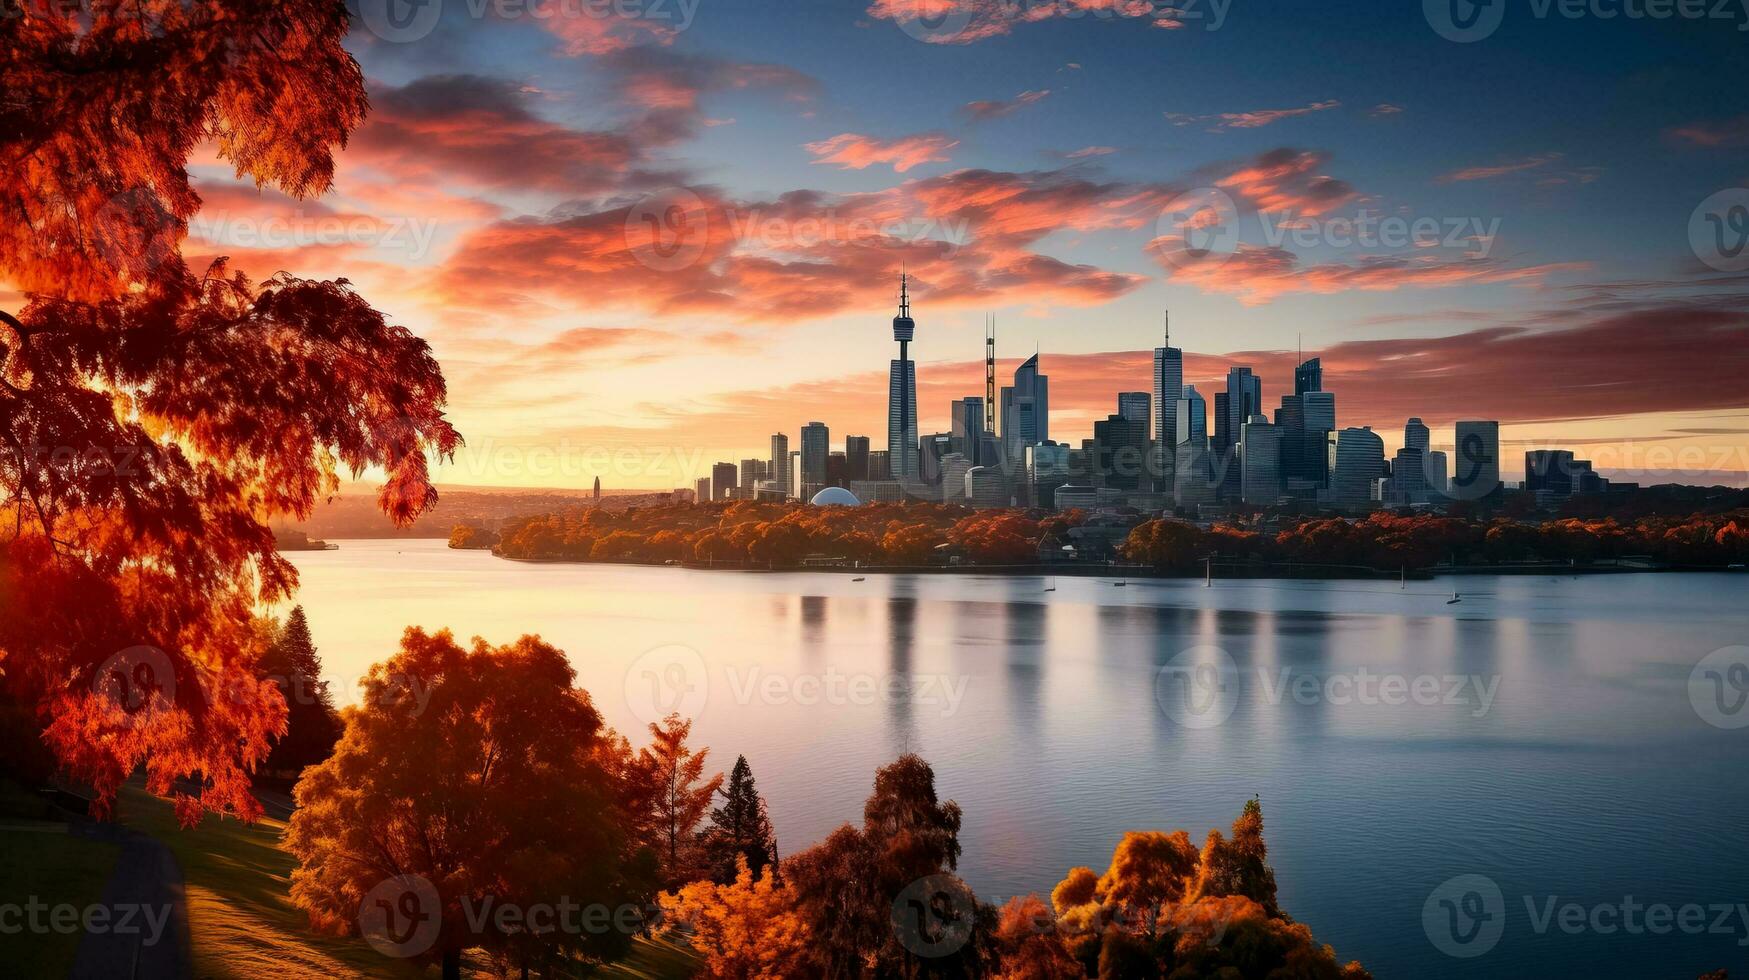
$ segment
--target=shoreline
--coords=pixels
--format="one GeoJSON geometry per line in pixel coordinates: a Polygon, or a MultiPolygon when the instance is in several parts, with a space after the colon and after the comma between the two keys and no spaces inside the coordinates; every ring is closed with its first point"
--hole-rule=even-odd
{"type": "MultiPolygon", "coordinates": [[[[982,575],[996,577],[1046,577],[1168,579],[1198,579],[1207,577],[1204,571],[1180,571],[1141,565],[1080,563],[1069,565],[1038,563],[1011,565],[838,565],[767,567],[696,562],[666,562],[514,557],[483,549],[449,549],[483,551],[500,560],[535,565],[600,565],[769,574],[778,573],[865,574],[897,575],[908,574],[982,575]]],[[[1344,580],[1430,580],[1442,577],[1475,576],[1547,576],[1610,575],[1648,573],[1707,573],[1744,574],[1744,568],[1709,566],[1683,566],[1646,563],[1571,565],[1549,563],[1527,564],[1441,566],[1419,569],[1397,570],[1306,563],[1254,565],[1215,562],[1213,578],[1226,580],[1271,579],[1344,580]]]]}

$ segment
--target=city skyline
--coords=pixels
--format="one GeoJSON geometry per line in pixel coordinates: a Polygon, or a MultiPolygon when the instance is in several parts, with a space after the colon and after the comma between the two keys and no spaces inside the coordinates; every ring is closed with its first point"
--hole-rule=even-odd
{"type": "Polygon", "coordinates": [[[1508,445],[1569,445],[1599,459],[1690,451],[1677,480],[1744,483],[1749,389],[1749,320],[1739,306],[1743,267],[1706,243],[1706,202],[1749,186],[1749,93],[1666,67],[1699,56],[1724,73],[1749,61],[1735,23],[1516,17],[1475,43],[1455,44],[1414,4],[1328,3],[1312,18],[1273,17],[1242,7],[1174,21],[1101,12],[1001,21],[1002,6],[943,0],[956,35],[920,34],[894,4],[846,0],[793,10],[729,0],[687,18],[471,15],[468,4],[432,4],[410,37],[366,18],[345,40],[366,75],[373,111],[338,158],[333,193],[305,202],[238,180],[204,143],[190,165],[202,201],[184,250],[192,266],[219,254],[250,275],[347,276],[394,320],[426,338],[449,371],[450,413],[469,440],[438,480],[475,485],[674,488],[696,477],[672,459],[755,457],[800,402],[831,428],[873,431],[888,398],[891,339],[870,314],[891,307],[891,277],[904,267],[929,319],[917,346],[919,431],[945,430],[948,399],[981,390],[983,319],[1000,317],[1003,375],[1036,346],[1051,364],[1053,426],[1077,440],[1109,412],[1101,378],[1119,374],[1146,391],[1161,308],[1173,308],[1186,381],[1208,392],[1227,364],[1247,364],[1279,391],[1300,348],[1322,355],[1350,419],[1388,433],[1416,413],[1440,430],[1460,415],[1500,419],[1508,445]],[[1184,263],[1173,214],[1184,198],[1220,203],[1231,202],[1236,236],[1209,262],[1184,263]],[[668,456],[634,474],[579,464],[544,475],[525,460],[534,451],[668,456]],[[697,214],[700,238],[662,244],[639,236],[674,214],[697,214]],[[1403,60],[1464,70],[1403,74],[1403,60]]]}

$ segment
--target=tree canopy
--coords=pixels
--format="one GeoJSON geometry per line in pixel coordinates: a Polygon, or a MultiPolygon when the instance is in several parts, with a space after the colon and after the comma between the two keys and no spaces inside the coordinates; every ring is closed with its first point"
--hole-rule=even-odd
{"type": "Polygon", "coordinates": [[[242,176],[300,197],[328,189],[335,152],[366,111],[363,75],[341,44],[349,23],[341,0],[100,0],[74,5],[28,0],[5,17],[6,43],[0,46],[0,130],[10,134],[0,152],[0,277],[25,291],[22,310],[0,312],[0,660],[8,696],[41,719],[47,743],[67,774],[93,784],[104,813],[122,779],[144,763],[151,791],[175,796],[185,822],[209,808],[256,816],[247,780],[285,724],[283,697],[256,673],[265,640],[250,622],[257,608],[292,594],[296,573],[275,551],[267,521],[277,514],[306,518],[317,500],[338,490],[339,474],[384,473],[379,503],[397,522],[408,523],[435,503],[427,457],[452,454],[460,439],[444,417],[445,383],[427,344],[371,307],[346,281],[314,282],[282,274],[257,284],[217,263],[196,275],[180,258],[187,220],[201,205],[186,171],[190,153],[207,144],[242,176]]]}

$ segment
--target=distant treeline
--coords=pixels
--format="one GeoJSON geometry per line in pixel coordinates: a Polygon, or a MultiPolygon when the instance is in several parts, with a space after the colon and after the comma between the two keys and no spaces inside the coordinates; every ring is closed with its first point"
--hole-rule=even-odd
{"type": "MultiPolygon", "coordinates": [[[[528,560],[701,562],[792,568],[809,556],[826,556],[876,565],[919,566],[945,562],[950,555],[981,564],[1031,564],[1073,540],[1070,531],[1088,521],[1083,511],[983,510],[940,504],[895,504],[826,508],[780,503],[732,502],[666,505],[611,512],[586,507],[508,520],[500,534],[457,526],[450,546],[488,548],[505,557],[528,560]]],[[[1265,526],[1237,521],[1204,528],[1182,520],[1139,518],[1117,551],[1124,559],[1164,570],[1195,571],[1209,555],[1237,561],[1342,565],[1388,569],[1546,561],[1588,563],[1629,557],[1685,566],[1722,566],[1749,561],[1749,509],[1710,514],[1642,517],[1634,520],[1561,518],[1532,521],[1378,512],[1362,520],[1321,517],[1285,519],[1265,526]]]]}

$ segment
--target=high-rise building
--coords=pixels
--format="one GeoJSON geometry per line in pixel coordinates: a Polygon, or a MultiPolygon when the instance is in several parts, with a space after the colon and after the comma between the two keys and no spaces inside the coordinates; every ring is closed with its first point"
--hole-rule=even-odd
{"type": "Polygon", "coordinates": [[[1184,385],[1175,406],[1174,423],[1174,446],[1192,443],[1207,448],[1208,436],[1206,402],[1193,385],[1184,385]]]}
{"type": "Polygon", "coordinates": [[[1175,455],[1172,448],[1176,445],[1175,416],[1176,407],[1183,385],[1182,350],[1170,346],[1169,315],[1165,323],[1163,346],[1154,349],[1153,390],[1155,418],[1153,429],[1155,464],[1159,491],[1170,493],[1172,488],[1171,469],[1175,455]]]}
{"type": "Polygon", "coordinates": [[[695,483],[694,498],[695,502],[702,503],[712,499],[712,494],[711,479],[708,477],[701,477],[696,479],[695,483]]]}
{"type": "MultiPolygon", "coordinates": [[[[1182,442],[1175,447],[1174,480],[1174,498],[1177,506],[1193,512],[1200,505],[1214,503],[1216,489],[1210,464],[1210,451],[1207,439],[1193,439],[1182,442]]],[[[1182,406],[1186,399],[1181,399],[1182,406]]]]}
{"type": "Polygon", "coordinates": [[[1150,393],[1143,391],[1118,392],[1117,401],[1117,414],[1143,423],[1145,432],[1150,420],[1150,408],[1151,398],[1150,393]]]}
{"type": "Polygon", "coordinates": [[[1433,450],[1424,455],[1424,470],[1430,501],[1436,501],[1449,496],[1448,458],[1446,452],[1433,450]]]}
{"type": "Polygon", "coordinates": [[[1362,512],[1372,509],[1376,481],[1385,475],[1385,459],[1382,439],[1368,427],[1350,427],[1339,431],[1331,448],[1332,460],[1331,464],[1330,503],[1337,509],[1348,512],[1362,512]]]}
{"type": "Polygon", "coordinates": [[[720,462],[713,465],[712,472],[712,479],[713,499],[721,500],[732,499],[738,487],[736,464],[728,462],[720,462]]]}
{"type": "Polygon", "coordinates": [[[1576,490],[1575,482],[1576,464],[1573,452],[1569,450],[1532,450],[1525,453],[1525,477],[1523,488],[1528,491],[1547,493],[1555,497],[1571,496],[1576,490]]]}
{"type": "Polygon", "coordinates": [[[908,347],[914,335],[915,324],[910,314],[908,295],[908,277],[902,273],[899,312],[892,320],[894,340],[899,343],[899,358],[890,361],[888,431],[888,447],[892,477],[902,482],[918,480],[917,438],[918,430],[915,363],[910,359],[908,347]]]}
{"type": "Polygon", "coordinates": [[[1321,360],[1317,357],[1304,361],[1296,367],[1294,377],[1294,395],[1302,395],[1312,392],[1322,391],[1322,377],[1321,360]]]}
{"type": "Polygon", "coordinates": [[[869,481],[883,482],[892,480],[890,465],[890,453],[886,450],[871,450],[869,454],[868,467],[868,477],[869,481]]]}
{"type": "Polygon", "coordinates": [[[981,461],[979,454],[982,448],[985,411],[983,399],[977,396],[967,396],[951,403],[951,437],[953,441],[952,451],[963,454],[976,465],[981,461]]]}
{"type": "Polygon", "coordinates": [[[789,440],[787,434],[777,433],[771,436],[770,443],[769,476],[786,496],[792,494],[794,490],[789,478],[789,440]]]}
{"type": "MultiPolygon", "coordinates": [[[[1146,474],[1148,412],[1144,406],[1139,415],[1114,414],[1094,424],[1095,465],[1097,469],[1096,485],[1132,492],[1144,489],[1146,474]]],[[[1147,480],[1148,488],[1151,489],[1151,480],[1147,480]]]]}
{"type": "Polygon", "coordinates": [[[1419,417],[1412,417],[1405,423],[1404,442],[1404,448],[1419,450],[1424,453],[1431,450],[1430,437],[1430,430],[1419,417]]]}
{"type": "Polygon", "coordinates": [[[940,484],[942,480],[941,461],[953,452],[951,433],[924,434],[919,441],[918,450],[920,465],[916,481],[934,486],[940,484]]]}
{"type": "Polygon", "coordinates": [[[767,465],[766,461],[754,458],[750,458],[741,460],[739,468],[739,486],[744,489],[751,490],[761,481],[767,479],[767,465]]]}
{"type": "Polygon", "coordinates": [[[1027,447],[1025,457],[1026,486],[1032,506],[1051,508],[1055,506],[1055,490],[1070,481],[1070,446],[1049,442],[1027,447]]]}
{"type": "Polygon", "coordinates": [[[847,479],[851,480],[864,481],[869,479],[869,465],[871,438],[866,436],[851,436],[846,437],[845,443],[846,471],[847,479]]]}
{"type": "Polygon", "coordinates": [[[938,462],[941,478],[942,503],[963,503],[970,495],[965,476],[974,468],[970,460],[962,454],[953,452],[945,455],[938,462]]]}
{"type": "Polygon", "coordinates": [[[1011,501],[1011,493],[1007,475],[1000,468],[989,466],[976,466],[967,470],[963,478],[965,494],[973,507],[982,509],[1008,507],[1011,501]]]}
{"type": "Polygon", "coordinates": [[[1217,420],[1217,445],[1232,446],[1240,439],[1242,426],[1253,416],[1262,412],[1261,397],[1261,381],[1249,367],[1237,366],[1229,369],[1223,416],[1217,420]]]}
{"type": "Polygon", "coordinates": [[[1304,393],[1301,398],[1306,428],[1310,431],[1320,431],[1328,432],[1336,430],[1336,416],[1335,393],[1322,391],[1304,393]]]}
{"type": "Polygon", "coordinates": [[[1450,494],[1454,498],[1464,500],[1484,500],[1496,495],[1501,487],[1499,425],[1498,421],[1468,420],[1455,423],[1455,452],[1450,494]]]}
{"type": "Polygon", "coordinates": [[[593,483],[592,500],[595,505],[599,506],[602,494],[601,487],[601,482],[599,476],[595,476],[593,483]]]}
{"type": "Polygon", "coordinates": [[[1283,493],[1284,485],[1281,468],[1284,431],[1279,425],[1269,423],[1260,415],[1256,415],[1244,425],[1240,439],[1241,497],[1245,504],[1267,507],[1275,505],[1283,493]]]}
{"type": "Polygon", "coordinates": [[[1417,505],[1430,503],[1431,489],[1427,470],[1429,451],[1409,445],[1404,445],[1393,458],[1391,465],[1391,499],[1385,502],[1402,505],[1417,505]]]}
{"type": "Polygon", "coordinates": [[[1014,385],[1001,389],[1002,438],[1008,459],[1021,459],[1025,447],[1049,440],[1049,419],[1048,376],[1039,373],[1038,357],[1037,352],[1015,370],[1014,385]]]}
{"type": "Polygon", "coordinates": [[[829,428],[824,423],[813,421],[804,426],[801,431],[801,479],[802,489],[799,495],[804,498],[811,497],[810,487],[817,488],[826,484],[830,444],[829,428]]]}

